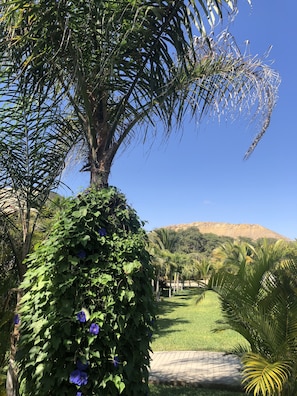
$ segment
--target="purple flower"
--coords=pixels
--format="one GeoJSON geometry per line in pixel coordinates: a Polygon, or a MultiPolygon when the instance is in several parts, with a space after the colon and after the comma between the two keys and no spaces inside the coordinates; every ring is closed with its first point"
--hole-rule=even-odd
{"type": "Polygon", "coordinates": [[[105,228],[100,228],[98,231],[99,235],[102,236],[106,236],[107,232],[105,228]]]}
{"type": "Polygon", "coordinates": [[[86,316],[84,311],[81,311],[77,313],[77,319],[80,321],[78,322],[85,323],[86,321],[86,316]]]}
{"type": "Polygon", "coordinates": [[[86,252],[84,250],[80,250],[77,255],[77,256],[79,259],[83,259],[86,258],[86,252]]]}
{"type": "Polygon", "coordinates": [[[87,385],[88,381],[88,377],[87,373],[78,369],[75,369],[70,375],[69,382],[79,386],[86,385],[87,385]]]}
{"type": "Polygon", "coordinates": [[[113,364],[115,368],[117,368],[119,364],[119,360],[118,356],[114,356],[113,360],[113,364]]]}
{"type": "Polygon", "coordinates": [[[82,392],[78,391],[76,394],[76,396],[83,396],[82,392]]]}
{"type": "Polygon", "coordinates": [[[94,335],[98,335],[98,334],[100,330],[100,328],[98,324],[94,323],[93,323],[90,325],[89,332],[94,335]]]}
{"type": "Polygon", "coordinates": [[[13,323],[16,325],[18,325],[20,322],[20,318],[18,314],[14,315],[13,323]]]}
{"type": "Polygon", "coordinates": [[[83,371],[85,371],[88,367],[89,366],[88,363],[82,363],[79,359],[76,364],[78,370],[83,371]]]}

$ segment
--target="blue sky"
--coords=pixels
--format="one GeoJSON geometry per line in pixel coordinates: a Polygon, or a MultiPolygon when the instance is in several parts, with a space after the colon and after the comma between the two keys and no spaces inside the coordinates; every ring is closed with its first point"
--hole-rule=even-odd
{"type": "MultiPolygon", "coordinates": [[[[182,131],[173,134],[166,144],[160,137],[143,145],[135,143],[116,157],[111,173],[110,184],[118,187],[126,196],[128,201],[137,211],[141,219],[147,222],[145,229],[149,230],[167,225],[200,221],[259,224],[292,239],[297,238],[297,165],[296,102],[297,82],[295,41],[297,37],[297,26],[296,22],[297,4],[294,0],[285,0],[281,3],[274,0],[254,0],[252,8],[245,1],[241,0],[239,4],[239,13],[229,29],[234,36],[240,48],[244,51],[246,39],[250,41],[250,54],[261,56],[273,45],[267,62],[280,73],[282,81],[279,91],[279,98],[268,130],[249,160],[242,159],[257,131],[255,124],[251,126],[245,118],[235,122],[219,123],[215,120],[205,119],[199,126],[193,121],[185,120],[182,131]]],[[[66,171],[63,181],[76,193],[88,185],[90,175],[79,173],[76,168],[66,171]]],[[[68,190],[59,190],[65,195],[70,195],[68,190]]]]}

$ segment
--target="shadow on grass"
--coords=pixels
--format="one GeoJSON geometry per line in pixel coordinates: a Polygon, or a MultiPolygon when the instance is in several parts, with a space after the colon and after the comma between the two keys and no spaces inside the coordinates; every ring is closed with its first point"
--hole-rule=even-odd
{"type": "Polygon", "coordinates": [[[193,288],[188,288],[183,290],[176,294],[174,295],[177,296],[182,300],[188,300],[194,298],[192,297],[196,297],[196,299],[198,299],[204,294],[207,289],[203,289],[199,287],[191,287],[193,288]]]}
{"type": "Polygon", "coordinates": [[[182,323],[189,323],[189,321],[176,317],[170,318],[166,316],[178,308],[188,306],[188,301],[199,295],[199,290],[196,288],[193,289],[188,289],[181,291],[177,293],[171,298],[167,297],[163,298],[158,304],[157,323],[157,328],[155,332],[155,337],[158,338],[170,333],[174,332],[178,332],[180,330],[173,330],[171,326],[182,323]]]}
{"type": "Polygon", "coordinates": [[[230,391],[206,389],[194,387],[176,387],[164,385],[150,385],[150,395],[153,396],[197,396],[235,396],[239,396],[244,395],[244,393],[238,392],[232,392],[230,391]]]}

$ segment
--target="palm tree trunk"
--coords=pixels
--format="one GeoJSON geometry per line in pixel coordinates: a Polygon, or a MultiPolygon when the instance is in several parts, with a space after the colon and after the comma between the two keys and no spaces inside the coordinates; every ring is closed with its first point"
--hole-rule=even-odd
{"type": "Polygon", "coordinates": [[[156,300],[159,301],[160,301],[160,271],[158,270],[156,278],[156,300]]]}
{"type": "Polygon", "coordinates": [[[111,130],[108,124],[107,110],[107,106],[105,102],[99,102],[99,108],[94,113],[94,118],[89,123],[87,130],[87,137],[89,148],[89,163],[86,170],[90,171],[90,185],[99,189],[107,187],[112,164],[117,151],[121,143],[121,142],[114,140],[114,131],[111,130]]]}
{"type": "Polygon", "coordinates": [[[112,164],[116,151],[116,147],[110,147],[112,148],[107,150],[101,154],[100,150],[96,150],[95,153],[90,152],[90,185],[95,187],[99,189],[108,187],[108,182],[112,164]]]}

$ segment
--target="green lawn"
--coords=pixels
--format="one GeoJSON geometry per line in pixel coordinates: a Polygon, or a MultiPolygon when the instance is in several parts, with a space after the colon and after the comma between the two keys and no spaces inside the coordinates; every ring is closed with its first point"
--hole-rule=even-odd
{"type": "Polygon", "coordinates": [[[213,333],[213,331],[218,325],[216,321],[222,319],[219,301],[217,296],[214,292],[208,291],[204,299],[197,304],[197,292],[194,288],[180,292],[171,298],[164,298],[158,305],[159,312],[157,322],[158,328],[154,335],[152,346],[153,351],[188,350],[230,351],[237,345],[245,343],[244,339],[238,334],[231,330],[222,331],[213,333]]]}
{"type": "MultiPolygon", "coordinates": [[[[235,332],[230,330],[218,332],[213,332],[214,329],[218,327],[217,321],[222,319],[219,300],[217,296],[214,292],[208,291],[204,299],[197,304],[197,288],[183,291],[170,298],[164,298],[158,305],[157,331],[154,334],[152,346],[153,351],[189,350],[231,351],[239,343],[244,344],[245,340],[235,332]]],[[[205,389],[194,387],[183,387],[163,385],[156,385],[150,384],[150,396],[243,396],[245,393],[226,391],[228,390],[205,389]]]]}
{"type": "Polygon", "coordinates": [[[177,387],[162,385],[154,386],[156,385],[150,385],[150,396],[243,396],[244,393],[219,390],[204,389],[195,387],[177,387]]]}

